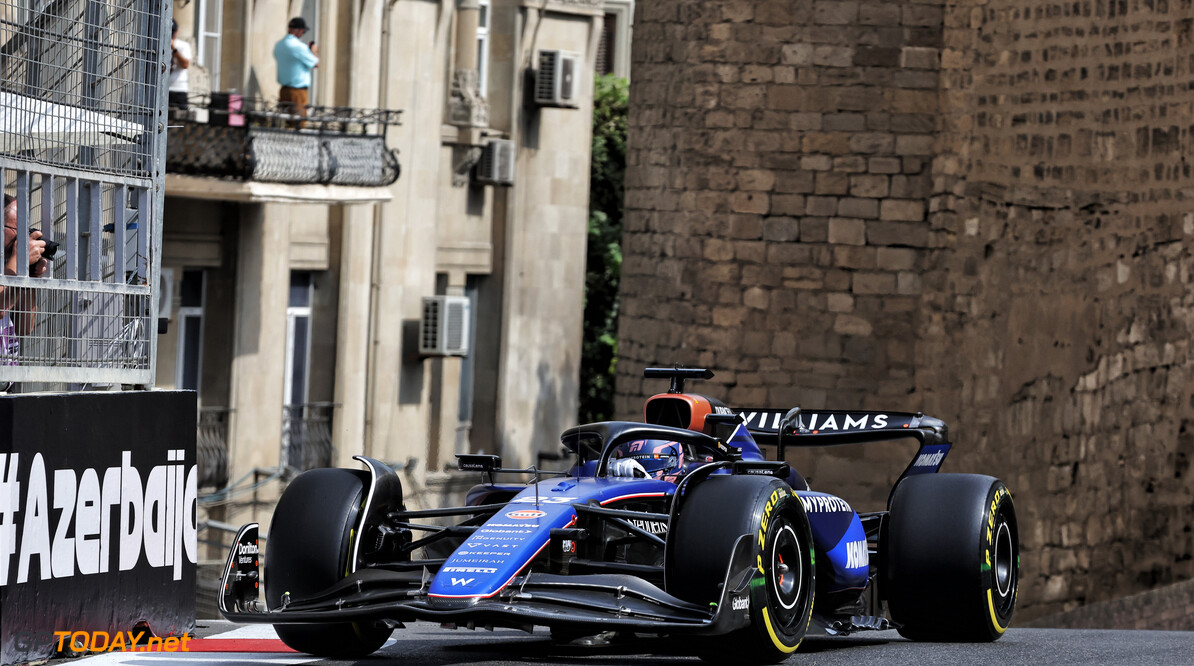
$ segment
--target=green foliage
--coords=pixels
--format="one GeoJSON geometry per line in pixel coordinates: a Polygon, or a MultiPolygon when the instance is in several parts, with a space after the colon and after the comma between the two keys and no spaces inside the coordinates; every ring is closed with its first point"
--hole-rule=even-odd
{"type": "Polygon", "coordinates": [[[628,81],[608,74],[596,78],[594,95],[590,198],[582,353],[579,422],[584,423],[610,419],[613,414],[614,383],[617,353],[618,291],[622,260],[621,248],[624,181],[626,158],[628,81]]]}

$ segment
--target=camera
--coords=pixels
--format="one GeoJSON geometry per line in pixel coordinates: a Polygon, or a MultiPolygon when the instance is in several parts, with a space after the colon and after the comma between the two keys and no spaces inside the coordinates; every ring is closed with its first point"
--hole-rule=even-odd
{"type": "MultiPolygon", "coordinates": [[[[45,250],[43,251],[42,258],[49,260],[53,260],[59,248],[59,243],[55,241],[47,239],[43,239],[46,244],[45,250]]],[[[40,230],[35,228],[30,228],[30,234],[40,230]]]]}

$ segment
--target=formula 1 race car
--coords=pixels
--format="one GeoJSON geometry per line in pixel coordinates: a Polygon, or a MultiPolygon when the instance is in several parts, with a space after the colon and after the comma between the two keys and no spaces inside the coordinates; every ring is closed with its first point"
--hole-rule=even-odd
{"type": "Polygon", "coordinates": [[[694,637],[703,656],[766,663],[781,661],[797,649],[812,622],[829,633],[894,628],[913,640],[990,641],[1005,633],[1015,605],[1019,567],[1017,521],[1009,490],[989,476],[936,473],[950,447],[945,422],[917,413],[730,409],[715,399],[684,391],[684,380],[713,377],[706,369],[646,369],[646,377],[671,379],[670,390],[647,399],[644,422],[602,422],[570,428],[561,437],[574,462],[567,472],[504,469],[497,455],[458,455],[460,469],[481,471],[484,482],[471,490],[463,508],[407,511],[399,476],[382,462],[359,456],[365,471],[327,468],[308,471],[292,480],[276,506],[264,560],[264,608],[258,598],[257,524],[242,527],[224,568],[220,610],[231,621],[273,624],[282,641],[296,650],[326,657],[359,657],[377,650],[404,621],[429,620],[462,626],[547,627],[559,641],[608,632],[694,637]],[[813,490],[784,459],[786,448],[903,439],[916,439],[920,449],[892,489],[886,511],[859,514],[840,497],[813,490]],[[531,473],[531,483],[498,483],[495,476],[531,473]],[[761,445],[776,448],[776,460],[766,460],[761,445]]]}

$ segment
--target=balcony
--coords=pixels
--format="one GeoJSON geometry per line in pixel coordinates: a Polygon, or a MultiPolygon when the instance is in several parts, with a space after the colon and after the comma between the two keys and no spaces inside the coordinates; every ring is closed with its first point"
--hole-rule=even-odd
{"type": "Polygon", "coordinates": [[[222,489],[227,485],[229,469],[228,458],[228,417],[231,412],[230,408],[218,407],[201,407],[198,412],[197,436],[196,441],[198,472],[198,487],[222,489]]]}
{"type": "Polygon", "coordinates": [[[400,123],[400,110],[310,106],[304,118],[265,100],[226,94],[191,97],[188,109],[172,109],[167,145],[167,193],[176,195],[239,200],[288,200],[368,201],[389,199],[388,189],[383,193],[368,191],[393,184],[401,173],[396,151],[386,146],[386,129],[400,123]],[[284,186],[320,186],[324,190],[296,190],[284,186]],[[202,177],[197,184],[180,177],[202,177]],[[274,184],[274,187],[253,187],[257,184],[274,184]]]}
{"type": "Polygon", "coordinates": [[[283,466],[300,472],[315,468],[331,466],[334,458],[331,429],[334,403],[306,403],[283,406],[283,419],[281,457],[283,466]]]}

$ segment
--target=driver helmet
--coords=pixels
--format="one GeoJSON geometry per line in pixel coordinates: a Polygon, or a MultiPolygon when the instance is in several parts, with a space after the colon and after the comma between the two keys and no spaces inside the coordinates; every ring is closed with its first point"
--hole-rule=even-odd
{"type": "Polygon", "coordinates": [[[651,478],[662,479],[676,476],[692,458],[686,457],[684,444],[674,441],[647,439],[623,443],[617,446],[611,454],[611,460],[626,459],[636,460],[651,478]]]}

